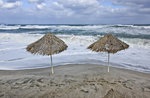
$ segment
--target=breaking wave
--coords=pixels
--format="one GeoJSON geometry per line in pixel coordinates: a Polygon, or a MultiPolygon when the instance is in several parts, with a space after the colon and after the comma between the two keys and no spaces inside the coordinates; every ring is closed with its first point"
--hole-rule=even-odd
{"type": "Polygon", "coordinates": [[[37,40],[43,36],[46,33],[50,32],[54,34],[58,37],[62,39],[68,45],[68,49],[65,51],[59,54],[54,56],[54,65],[70,64],[75,63],[77,64],[82,63],[82,64],[87,63],[95,63],[99,64],[100,63],[106,65],[107,63],[107,54],[105,53],[96,53],[89,50],[87,48],[89,45],[102,37],[107,34],[110,33],[117,37],[121,40],[125,42],[130,45],[129,49],[124,50],[126,51],[121,51],[113,55],[111,55],[111,65],[114,66],[120,67],[121,66],[128,69],[137,70],[145,72],[150,72],[150,61],[149,63],[150,55],[150,25],[120,25],[122,24],[114,25],[13,25],[1,24],[0,27],[0,69],[8,69],[12,70],[13,69],[36,68],[40,66],[47,67],[49,64],[49,57],[45,56],[45,57],[38,55],[33,55],[27,52],[26,51],[25,49],[27,45],[37,40]]]}

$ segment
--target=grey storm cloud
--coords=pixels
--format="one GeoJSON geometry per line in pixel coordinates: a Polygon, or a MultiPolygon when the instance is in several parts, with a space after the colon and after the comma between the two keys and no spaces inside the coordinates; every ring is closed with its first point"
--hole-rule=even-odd
{"type": "Polygon", "coordinates": [[[81,9],[85,9],[90,7],[94,7],[99,5],[99,2],[96,0],[56,0],[57,2],[61,4],[65,7],[70,8],[76,10],[81,9]]]}
{"type": "Polygon", "coordinates": [[[26,0],[31,3],[37,3],[39,4],[46,1],[44,0],[26,0]]]}
{"type": "Polygon", "coordinates": [[[22,1],[20,0],[6,0],[6,2],[8,2],[12,3],[18,1],[22,1]]]}
{"type": "Polygon", "coordinates": [[[150,7],[150,6],[147,6],[150,4],[150,0],[111,0],[113,4],[119,5],[123,5],[130,6],[134,5],[146,7],[150,7]]]}
{"type": "Polygon", "coordinates": [[[130,8],[136,8],[138,10],[137,8],[141,9],[139,8],[143,9],[147,9],[150,8],[150,0],[111,0],[111,2],[115,5],[119,5],[130,8]]]}
{"type": "Polygon", "coordinates": [[[119,23],[123,24],[140,23],[150,23],[150,18],[149,20],[150,14],[150,0],[24,0],[26,1],[19,0],[4,0],[0,0],[0,22],[13,23],[90,23],[95,24],[93,23],[106,24],[104,23],[110,24],[108,23],[114,24],[119,23]],[[109,2],[113,5],[104,5],[100,2],[105,2],[105,1],[109,2]],[[29,3],[29,7],[25,6],[29,3]],[[26,5],[23,3],[27,2],[26,3],[26,5]]]}
{"type": "Polygon", "coordinates": [[[149,16],[150,14],[150,0],[109,0],[111,1],[113,5],[117,6],[121,6],[127,9],[125,10],[127,11],[125,11],[127,15],[131,16],[129,15],[133,16],[138,17],[144,16],[143,17],[145,16],[149,16]]]}
{"type": "Polygon", "coordinates": [[[63,7],[63,10],[65,8],[66,9],[70,9],[74,14],[82,16],[91,15],[93,15],[93,11],[95,13],[99,10],[100,6],[98,1],[96,0],[56,0],[57,5],[59,5],[63,7]]]}

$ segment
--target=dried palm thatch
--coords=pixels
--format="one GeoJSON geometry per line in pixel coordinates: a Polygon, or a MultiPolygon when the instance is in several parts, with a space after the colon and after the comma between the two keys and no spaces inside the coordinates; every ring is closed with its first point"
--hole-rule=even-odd
{"type": "Polygon", "coordinates": [[[121,50],[127,49],[129,46],[129,45],[123,42],[115,37],[111,34],[109,34],[103,37],[99,40],[95,42],[88,47],[88,49],[91,49],[92,51],[101,52],[108,52],[108,73],[109,71],[109,53],[115,53],[121,50]]]}
{"type": "Polygon", "coordinates": [[[67,49],[68,46],[63,42],[65,41],[62,41],[62,40],[58,38],[54,35],[50,33],[45,34],[41,39],[40,39],[35,42],[30,44],[30,45],[27,46],[26,50],[32,53],[33,54],[38,54],[51,56],[51,70],[52,74],[54,73],[53,70],[52,59],[52,55],[55,54],[59,53],[67,49]]]}

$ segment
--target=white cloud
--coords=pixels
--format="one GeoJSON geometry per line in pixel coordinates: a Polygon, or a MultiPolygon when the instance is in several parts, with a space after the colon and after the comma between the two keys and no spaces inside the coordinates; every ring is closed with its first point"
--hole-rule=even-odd
{"type": "Polygon", "coordinates": [[[44,3],[40,3],[42,4],[37,4],[37,8],[39,9],[43,9],[44,6],[45,8],[46,4],[44,3]]]}
{"type": "Polygon", "coordinates": [[[64,6],[61,4],[57,2],[53,2],[52,5],[53,3],[53,8],[59,10],[64,9],[64,6]]]}
{"type": "Polygon", "coordinates": [[[3,2],[4,1],[0,0],[0,5],[4,4],[3,3],[3,2]]]}
{"type": "Polygon", "coordinates": [[[8,2],[2,3],[2,6],[0,7],[9,9],[11,8],[14,8],[20,6],[21,6],[22,3],[19,1],[15,1],[17,2],[7,3],[8,2]]]}

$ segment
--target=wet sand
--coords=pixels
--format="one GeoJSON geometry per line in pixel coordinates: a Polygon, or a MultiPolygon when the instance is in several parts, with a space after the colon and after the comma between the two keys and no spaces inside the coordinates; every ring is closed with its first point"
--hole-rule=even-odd
{"type": "Polygon", "coordinates": [[[129,70],[110,67],[110,71],[108,74],[106,66],[91,64],[73,64],[71,65],[62,65],[54,67],[54,75],[50,74],[50,68],[31,69],[23,70],[17,70],[9,71],[5,70],[0,70],[0,98],[150,98],[150,74],[143,73],[129,70]]]}

